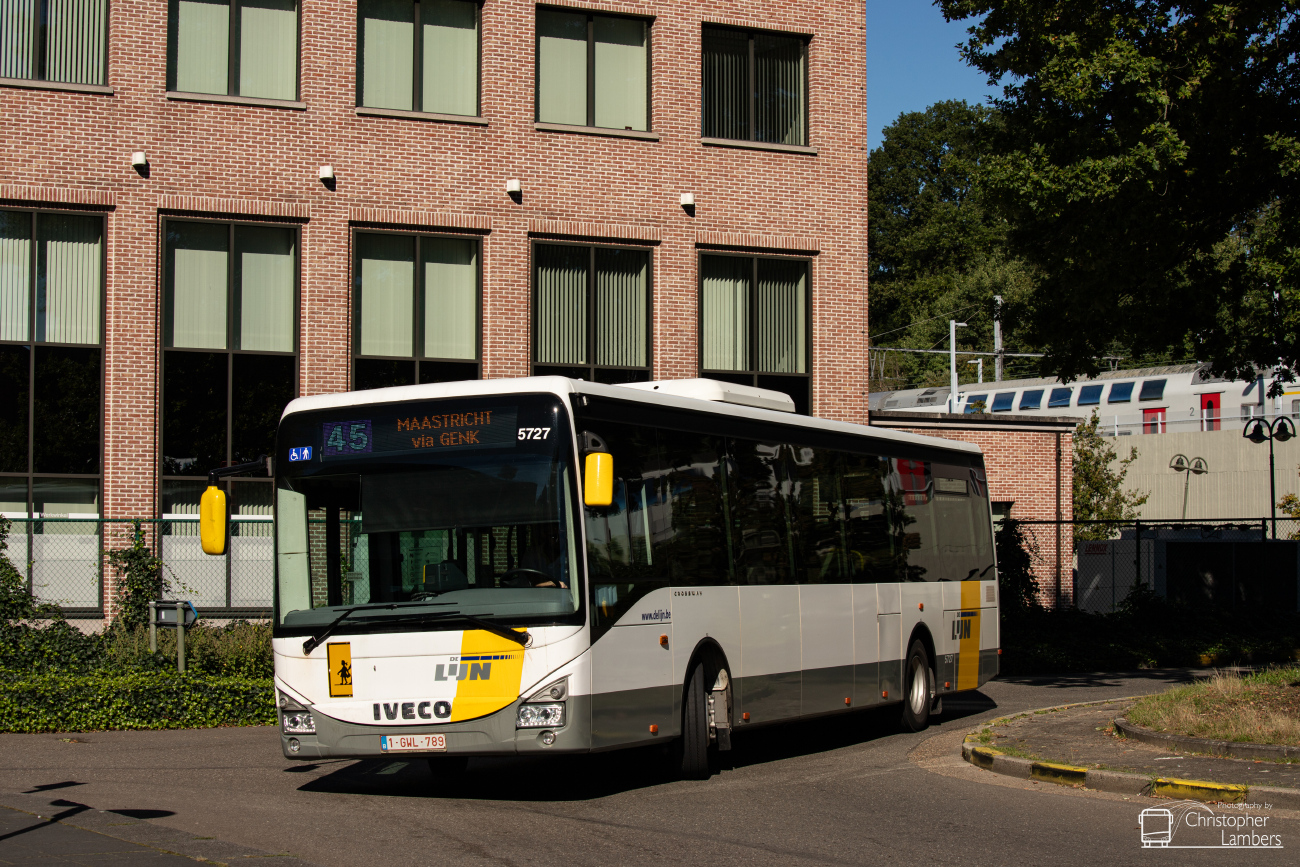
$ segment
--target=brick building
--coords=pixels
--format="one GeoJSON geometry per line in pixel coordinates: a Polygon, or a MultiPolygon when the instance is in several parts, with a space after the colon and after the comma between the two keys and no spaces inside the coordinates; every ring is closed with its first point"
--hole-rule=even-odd
{"type": "MultiPolygon", "coordinates": [[[[487,0],[6,0],[0,4],[0,104],[6,129],[0,183],[0,509],[13,517],[169,518],[193,513],[207,468],[267,452],[282,404],[295,396],[408,382],[560,372],[611,382],[706,375],[787,390],[803,410],[830,418],[866,422],[866,185],[864,13],[861,3],[794,4],[763,0],[702,3],[487,0]]],[[[21,522],[14,534],[45,594],[94,616],[112,594],[87,570],[96,541],[77,523],[21,522]]],[[[270,582],[239,563],[259,561],[270,534],[250,524],[224,564],[191,562],[211,587],[201,604],[235,610],[265,608],[270,582]]],[[[270,511],[266,479],[232,483],[234,512],[252,520],[270,511]]],[[[160,529],[163,554],[178,564],[189,558],[185,524],[160,529]]]]}

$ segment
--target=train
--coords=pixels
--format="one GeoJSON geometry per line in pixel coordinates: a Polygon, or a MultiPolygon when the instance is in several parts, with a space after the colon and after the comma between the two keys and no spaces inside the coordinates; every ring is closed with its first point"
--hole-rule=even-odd
{"type": "Polygon", "coordinates": [[[944,386],[871,393],[869,400],[870,412],[993,414],[1088,418],[1095,412],[1099,418],[1099,433],[1112,436],[1215,430],[1241,425],[1253,418],[1271,419],[1282,413],[1300,420],[1300,384],[1278,380],[1284,393],[1274,397],[1267,396],[1275,380],[1266,374],[1250,380],[1231,380],[1211,374],[1209,364],[1188,364],[1102,372],[1096,376],[1065,383],[1057,378],[1035,378],[961,384],[954,401],[950,401],[950,387],[944,386]]]}

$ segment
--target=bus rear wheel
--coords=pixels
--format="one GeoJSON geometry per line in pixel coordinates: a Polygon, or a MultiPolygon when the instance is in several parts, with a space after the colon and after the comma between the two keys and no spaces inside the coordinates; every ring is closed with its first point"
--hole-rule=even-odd
{"type": "Polygon", "coordinates": [[[928,726],[933,698],[931,684],[929,656],[924,643],[917,639],[912,645],[908,655],[905,670],[905,690],[902,717],[902,722],[907,729],[914,732],[922,731],[928,726]]]}
{"type": "Polygon", "coordinates": [[[710,775],[708,719],[707,714],[706,678],[704,662],[698,661],[694,666],[687,681],[683,704],[682,733],[673,751],[675,771],[682,779],[707,779],[710,775]]]}

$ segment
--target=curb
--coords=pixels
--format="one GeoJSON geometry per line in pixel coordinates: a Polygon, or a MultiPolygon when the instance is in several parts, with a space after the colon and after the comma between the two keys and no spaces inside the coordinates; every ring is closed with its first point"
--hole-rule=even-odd
{"type": "MultiPolygon", "coordinates": [[[[1173,778],[1153,778],[1141,774],[1095,769],[1059,763],[1009,756],[992,747],[980,745],[978,739],[979,733],[993,726],[991,720],[966,736],[962,746],[963,759],[975,766],[1005,776],[1132,796],[1142,795],[1179,800],[1183,799],[1214,803],[1245,803],[1253,798],[1255,803],[1265,803],[1271,807],[1300,810],[1300,789],[1249,786],[1173,778]]],[[[1053,706],[1017,713],[1015,717],[1130,700],[1134,697],[1053,706]]]]}
{"type": "Polygon", "coordinates": [[[1274,760],[1290,758],[1300,758],[1300,748],[1279,745],[1240,743],[1158,732],[1130,722],[1125,717],[1117,717],[1113,721],[1117,729],[1127,737],[1146,743],[1161,746],[1171,746],[1194,752],[1200,752],[1228,758],[1274,760]]]}

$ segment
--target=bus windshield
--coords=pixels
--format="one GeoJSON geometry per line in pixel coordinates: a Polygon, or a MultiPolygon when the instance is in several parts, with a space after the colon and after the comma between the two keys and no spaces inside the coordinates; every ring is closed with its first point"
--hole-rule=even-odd
{"type": "Polygon", "coordinates": [[[576,491],[572,462],[573,442],[564,407],[555,396],[510,395],[353,407],[295,414],[283,420],[277,444],[276,546],[277,632],[312,631],[343,617],[339,632],[399,628],[463,628],[462,615],[513,625],[572,621],[582,598],[574,515],[576,491]]]}

